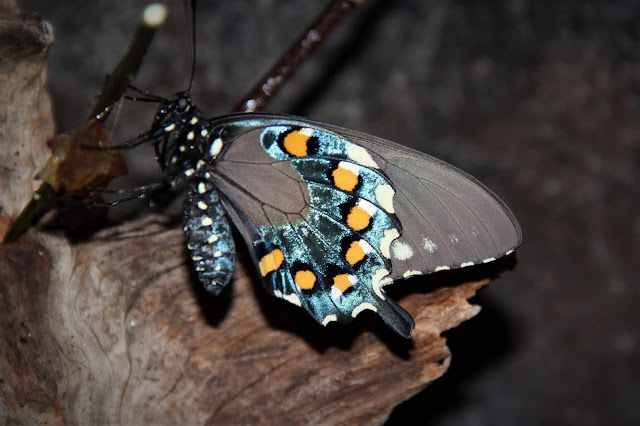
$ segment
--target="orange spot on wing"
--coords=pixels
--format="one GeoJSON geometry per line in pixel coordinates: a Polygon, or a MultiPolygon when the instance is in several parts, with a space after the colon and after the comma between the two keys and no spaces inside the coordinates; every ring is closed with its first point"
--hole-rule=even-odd
{"type": "Polygon", "coordinates": [[[335,288],[336,288],[342,293],[343,293],[351,287],[352,287],[352,282],[351,284],[350,277],[352,277],[348,274],[339,274],[341,275],[336,275],[333,280],[333,284],[335,288]]]}
{"type": "Polygon", "coordinates": [[[352,208],[347,217],[347,225],[351,228],[357,231],[360,231],[366,228],[369,224],[371,219],[371,215],[360,206],[357,205],[352,208]]]}
{"type": "Polygon", "coordinates": [[[339,167],[333,171],[332,175],[335,186],[340,189],[344,191],[351,191],[355,188],[358,183],[358,175],[352,171],[341,167],[339,167]]]}
{"type": "Polygon", "coordinates": [[[304,157],[308,155],[308,142],[311,136],[311,132],[306,129],[302,129],[293,131],[286,135],[283,141],[283,146],[287,153],[296,157],[304,157]]]}
{"type": "Polygon", "coordinates": [[[295,282],[298,287],[303,290],[310,290],[314,287],[316,280],[316,275],[312,271],[308,270],[303,270],[296,272],[294,279],[295,282]]]}
{"type": "Polygon", "coordinates": [[[353,266],[364,258],[366,254],[358,242],[354,240],[350,246],[346,253],[345,257],[348,263],[353,266]]]}
{"type": "Polygon", "coordinates": [[[262,258],[259,262],[259,268],[260,272],[263,277],[269,273],[274,271],[280,268],[284,259],[284,255],[280,249],[274,249],[274,250],[262,257],[262,258]]]}

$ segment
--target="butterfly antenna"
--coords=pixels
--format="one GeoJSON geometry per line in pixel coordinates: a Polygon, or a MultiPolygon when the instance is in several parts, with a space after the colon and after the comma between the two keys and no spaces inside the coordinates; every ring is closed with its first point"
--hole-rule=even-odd
{"type": "MultiPolygon", "coordinates": [[[[191,60],[191,71],[189,83],[188,87],[187,92],[190,92],[193,84],[195,71],[196,61],[196,6],[197,0],[190,0],[190,9],[191,23],[189,31],[190,33],[190,40],[188,40],[189,51],[191,60]]],[[[186,0],[185,0],[184,4],[185,10],[185,16],[189,17],[189,11],[186,0]]]]}
{"type": "Polygon", "coordinates": [[[131,84],[127,84],[127,88],[143,96],[144,97],[139,97],[125,96],[125,99],[136,101],[151,102],[157,102],[159,103],[168,102],[168,99],[157,95],[151,94],[148,90],[143,90],[131,84]]]}

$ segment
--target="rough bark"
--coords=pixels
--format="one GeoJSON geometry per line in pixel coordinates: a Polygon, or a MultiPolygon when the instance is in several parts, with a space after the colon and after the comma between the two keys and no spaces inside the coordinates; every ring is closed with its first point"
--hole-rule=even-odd
{"type": "MultiPolygon", "coordinates": [[[[266,295],[246,257],[241,255],[231,288],[218,297],[207,295],[197,288],[185,254],[184,237],[177,221],[158,214],[104,229],[80,242],[73,242],[62,233],[36,226],[14,244],[0,247],[0,397],[0,423],[90,424],[95,423],[293,423],[355,424],[383,422],[395,405],[408,398],[444,373],[451,357],[441,333],[474,316],[480,309],[467,301],[487,280],[438,287],[427,278],[415,278],[407,287],[399,302],[417,320],[412,342],[396,337],[378,318],[364,314],[351,325],[319,326],[298,308],[266,295]]],[[[0,168],[1,202],[0,231],[4,233],[38,184],[31,179],[48,155],[45,142],[53,133],[50,103],[46,90],[46,52],[53,38],[50,26],[37,18],[20,15],[15,11],[1,16],[0,72],[0,168]]]]}

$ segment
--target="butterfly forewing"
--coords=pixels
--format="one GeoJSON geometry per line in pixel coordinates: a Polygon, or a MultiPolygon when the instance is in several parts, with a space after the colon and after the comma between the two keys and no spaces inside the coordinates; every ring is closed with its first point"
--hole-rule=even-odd
{"type": "MultiPolygon", "coordinates": [[[[238,229],[249,248],[258,270],[268,290],[274,295],[306,309],[319,323],[348,322],[365,310],[375,311],[398,334],[409,338],[413,323],[412,317],[385,295],[382,287],[396,280],[414,275],[488,262],[511,252],[521,241],[520,227],[508,208],[490,191],[472,177],[437,159],[381,139],[339,128],[292,117],[260,114],[238,114],[211,120],[202,120],[196,108],[186,108],[169,121],[164,115],[162,129],[172,133],[176,127],[184,137],[165,147],[171,164],[185,164],[184,169],[167,169],[167,179],[175,190],[191,185],[185,208],[185,228],[199,280],[216,293],[229,281],[233,262],[233,245],[226,220],[227,215],[238,229]]],[[[190,107],[184,93],[174,97],[190,107]]]]}
{"type": "Polygon", "coordinates": [[[420,274],[489,262],[510,253],[520,245],[522,238],[519,224],[507,206],[491,191],[470,175],[434,157],[382,139],[333,126],[326,125],[327,130],[334,132],[366,149],[392,183],[396,193],[394,197],[394,210],[403,227],[402,235],[391,245],[392,271],[389,278],[394,280],[420,274]]]}

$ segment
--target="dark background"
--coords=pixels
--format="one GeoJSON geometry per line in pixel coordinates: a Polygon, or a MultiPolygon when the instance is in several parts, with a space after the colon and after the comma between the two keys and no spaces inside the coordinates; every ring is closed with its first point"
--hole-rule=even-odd
{"type": "MultiPolygon", "coordinates": [[[[524,240],[514,272],[506,272],[476,298],[483,308],[478,317],[447,333],[454,360],[448,373],[417,397],[398,408],[389,421],[393,424],[410,419],[434,425],[640,424],[640,320],[637,276],[640,247],[640,172],[640,3],[633,1],[478,1],[366,0],[328,40],[268,109],[272,112],[292,113],[370,133],[416,148],[446,160],[479,178],[507,202],[523,226],[524,240]]],[[[198,62],[193,100],[212,116],[228,111],[323,7],[318,0],[281,1],[201,1],[198,10],[198,62]]],[[[81,125],[89,111],[103,75],[113,67],[125,49],[143,2],[22,0],[20,4],[25,11],[38,12],[55,26],[56,41],[50,52],[49,82],[60,132],[81,125]]],[[[180,1],[175,0],[169,24],[157,35],[135,84],[165,96],[188,85],[187,26],[180,1]]],[[[120,113],[112,133],[119,142],[149,128],[152,111],[128,104],[120,113]]],[[[156,168],[150,155],[146,163],[138,161],[134,179],[148,181],[156,168]]]]}

